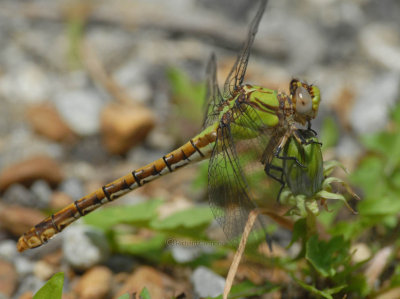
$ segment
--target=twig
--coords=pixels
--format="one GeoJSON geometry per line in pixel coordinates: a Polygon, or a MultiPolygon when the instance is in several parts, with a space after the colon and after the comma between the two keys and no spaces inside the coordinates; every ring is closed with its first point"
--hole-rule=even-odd
{"type": "Polygon", "coordinates": [[[236,252],[229,270],[224,289],[223,298],[227,299],[232,286],[233,282],[235,276],[241,259],[245,248],[246,246],[247,240],[252,228],[257,217],[260,212],[259,210],[254,210],[250,212],[247,223],[246,223],[242,237],[238,248],[236,252]]]}
{"type": "Polygon", "coordinates": [[[81,43],[81,51],[83,63],[92,79],[96,82],[103,86],[108,93],[115,99],[122,104],[128,104],[143,105],[131,98],[131,97],[125,90],[122,86],[121,86],[108,74],[100,60],[97,55],[96,51],[90,45],[86,40],[81,43]]]}

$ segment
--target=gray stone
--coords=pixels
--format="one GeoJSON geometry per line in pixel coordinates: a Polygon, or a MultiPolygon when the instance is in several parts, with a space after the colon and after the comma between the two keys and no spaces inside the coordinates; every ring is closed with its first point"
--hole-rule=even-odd
{"type": "Polygon", "coordinates": [[[103,264],[106,266],[116,273],[122,272],[126,272],[128,273],[132,272],[135,265],[135,260],[133,256],[127,255],[118,254],[114,254],[110,256],[110,258],[103,264]]]}
{"type": "Polygon", "coordinates": [[[399,96],[400,73],[386,73],[378,76],[373,80],[363,86],[358,96],[351,112],[351,124],[357,133],[362,134],[374,132],[382,130],[387,123],[389,114],[389,110],[395,103],[399,96]]]}
{"type": "Polygon", "coordinates": [[[106,70],[116,69],[115,67],[126,63],[126,59],[129,55],[135,42],[137,42],[132,36],[132,32],[128,31],[120,30],[116,27],[106,27],[98,28],[94,27],[88,29],[85,35],[85,37],[91,48],[96,51],[96,54],[104,66],[106,70]]]}
{"type": "Polygon", "coordinates": [[[344,160],[349,159],[355,161],[356,161],[358,157],[362,154],[362,150],[359,144],[355,139],[350,136],[345,135],[347,136],[342,137],[336,149],[336,153],[338,157],[341,161],[344,160]]]}
{"type": "Polygon", "coordinates": [[[39,180],[34,182],[30,188],[31,192],[36,196],[36,207],[43,209],[48,207],[49,206],[50,198],[51,200],[52,191],[49,185],[46,181],[42,180],[39,180]]]}
{"type": "Polygon", "coordinates": [[[198,257],[205,253],[209,253],[213,251],[212,247],[205,244],[197,244],[193,243],[193,245],[188,244],[188,246],[182,246],[178,244],[174,245],[171,244],[170,250],[176,262],[183,263],[189,262],[194,260],[198,257]]]}
{"type": "Polygon", "coordinates": [[[207,268],[202,266],[200,266],[194,271],[192,275],[191,280],[194,286],[194,290],[196,294],[200,297],[214,297],[219,295],[223,293],[224,288],[225,284],[225,279],[222,277],[216,274],[207,268]]]}
{"type": "Polygon", "coordinates": [[[19,277],[24,277],[33,273],[34,266],[34,262],[33,262],[29,259],[23,256],[18,256],[15,260],[14,264],[19,277]]]}
{"type": "Polygon", "coordinates": [[[106,260],[110,253],[110,249],[106,237],[103,232],[92,227],[79,224],[77,224],[68,228],[63,234],[63,247],[64,257],[68,264],[72,267],[79,270],[85,270],[106,260]]]}
{"type": "Polygon", "coordinates": [[[72,130],[74,130],[78,135],[86,136],[95,134],[99,132],[100,122],[100,113],[103,106],[103,102],[100,98],[101,94],[89,89],[76,89],[74,90],[65,90],[57,94],[54,99],[58,111],[62,117],[72,130]]]}
{"type": "Polygon", "coordinates": [[[47,77],[44,71],[38,66],[32,63],[25,63],[27,64],[11,70],[0,78],[0,94],[4,95],[9,101],[20,101],[30,103],[35,103],[40,102],[49,97],[50,87],[49,79],[47,77]]]}
{"type": "Polygon", "coordinates": [[[360,43],[362,47],[364,52],[372,59],[376,62],[385,67],[391,70],[400,71],[400,39],[398,35],[398,30],[393,26],[386,25],[380,23],[376,23],[367,25],[362,31],[360,35],[360,43]]]}
{"type": "Polygon", "coordinates": [[[20,298],[21,295],[29,291],[35,293],[45,284],[45,281],[43,281],[37,277],[33,275],[29,275],[20,281],[19,287],[17,291],[14,295],[14,298],[20,298]]]}
{"type": "Polygon", "coordinates": [[[79,179],[75,178],[69,178],[65,180],[59,185],[59,190],[69,195],[73,200],[80,198],[84,195],[84,188],[82,183],[79,179]]]}
{"type": "Polygon", "coordinates": [[[146,75],[148,72],[149,66],[143,62],[136,60],[129,60],[129,61],[116,70],[113,75],[114,79],[128,92],[132,99],[138,102],[145,102],[149,100],[152,95],[152,90],[148,83],[148,80],[146,79],[146,75]]]}
{"type": "Polygon", "coordinates": [[[16,242],[12,240],[5,240],[0,242],[0,259],[3,259],[12,262],[17,257],[18,253],[16,247],[16,242]]]}
{"type": "Polygon", "coordinates": [[[28,189],[22,185],[20,184],[14,184],[9,187],[8,187],[3,196],[3,202],[11,204],[16,204],[28,207],[36,207],[37,203],[37,200],[35,195],[28,189]]]}

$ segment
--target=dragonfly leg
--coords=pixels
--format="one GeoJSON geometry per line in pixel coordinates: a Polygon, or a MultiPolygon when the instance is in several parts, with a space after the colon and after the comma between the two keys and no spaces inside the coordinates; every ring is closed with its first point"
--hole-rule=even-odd
{"type": "Polygon", "coordinates": [[[277,201],[279,201],[280,196],[283,189],[285,185],[285,182],[283,178],[284,175],[283,168],[272,164],[271,163],[267,163],[265,166],[264,170],[267,175],[273,179],[280,183],[281,186],[277,196],[277,201]],[[275,170],[281,173],[279,178],[278,177],[270,171],[273,170],[275,170]]]}
{"type": "MultiPolygon", "coordinates": [[[[294,134],[294,136],[298,141],[299,142],[303,145],[316,144],[320,144],[318,145],[322,146],[322,143],[314,140],[313,139],[309,139],[307,140],[300,134],[299,130],[295,130],[293,134],[294,134]]],[[[316,137],[317,133],[314,130],[310,129],[307,130],[311,131],[316,137]]]]}
{"type": "Polygon", "coordinates": [[[308,122],[307,130],[312,132],[315,136],[317,136],[317,132],[311,128],[311,122],[309,119],[308,122]]]}
{"type": "MultiPolygon", "coordinates": [[[[296,157],[286,156],[279,155],[281,154],[281,149],[282,149],[279,145],[274,154],[275,157],[282,160],[291,160],[293,161],[301,167],[304,168],[306,168],[306,166],[299,161],[296,157]]],[[[306,142],[305,139],[304,142],[306,142]]]]}

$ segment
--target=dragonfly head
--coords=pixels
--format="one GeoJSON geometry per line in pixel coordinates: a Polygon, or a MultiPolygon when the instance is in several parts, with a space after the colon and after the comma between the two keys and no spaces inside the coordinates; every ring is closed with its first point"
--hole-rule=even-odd
{"type": "Polygon", "coordinates": [[[296,79],[293,79],[290,84],[290,97],[292,101],[294,108],[296,112],[296,121],[304,124],[312,119],[316,117],[318,111],[320,100],[320,89],[316,86],[307,84],[296,79]]]}

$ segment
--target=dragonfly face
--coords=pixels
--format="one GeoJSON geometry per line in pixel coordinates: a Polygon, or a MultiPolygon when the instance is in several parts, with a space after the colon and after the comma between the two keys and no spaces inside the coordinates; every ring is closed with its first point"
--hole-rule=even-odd
{"type": "Polygon", "coordinates": [[[312,119],[316,117],[319,106],[320,100],[320,89],[316,86],[307,84],[296,79],[293,79],[290,84],[290,96],[291,100],[295,113],[295,120],[303,125],[308,122],[312,119]]]}

